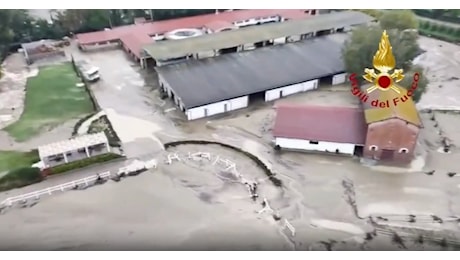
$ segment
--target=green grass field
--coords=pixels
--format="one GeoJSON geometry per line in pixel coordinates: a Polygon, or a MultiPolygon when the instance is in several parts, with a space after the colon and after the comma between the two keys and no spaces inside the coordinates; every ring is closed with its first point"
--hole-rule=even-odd
{"type": "Polygon", "coordinates": [[[6,151],[0,151],[0,173],[18,168],[24,167],[31,166],[31,164],[38,162],[40,160],[38,154],[39,153],[35,150],[33,151],[28,152],[6,151]]]}
{"type": "Polygon", "coordinates": [[[83,87],[76,87],[76,83],[80,82],[73,69],[71,63],[62,64],[44,67],[40,68],[39,74],[35,77],[29,78],[27,82],[26,89],[25,108],[19,120],[5,129],[16,141],[20,142],[25,141],[32,137],[49,128],[54,127],[70,119],[75,118],[93,111],[92,103],[88,94],[83,87]]]}

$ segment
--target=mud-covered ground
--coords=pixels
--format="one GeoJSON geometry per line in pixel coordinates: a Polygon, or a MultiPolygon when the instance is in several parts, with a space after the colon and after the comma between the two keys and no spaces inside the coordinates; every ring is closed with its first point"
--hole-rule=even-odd
{"type": "MultiPolygon", "coordinates": [[[[458,224],[452,216],[459,215],[460,178],[450,177],[446,173],[457,171],[459,118],[458,114],[440,113],[422,115],[425,127],[421,135],[421,144],[428,151],[418,169],[408,171],[362,166],[356,158],[300,153],[275,154],[270,143],[274,112],[271,104],[253,107],[226,115],[187,123],[170,101],[159,99],[154,73],[140,70],[121,50],[108,50],[83,54],[71,48],[75,57],[87,59],[100,68],[102,80],[92,86],[99,103],[107,112],[117,132],[125,145],[128,156],[132,158],[155,154],[161,163],[158,169],[117,183],[109,183],[83,191],[73,191],[45,199],[32,208],[10,211],[0,217],[0,232],[10,234],[0,241],[3,248],[96,249],[275,249],[285,250],[434,249],[452,249],[459,235],[458,224]],[[162,152],[161,143],[183,138],[215,140],[231,144],[256,155],[275,172],[283,182],[283,188],[277,188],[264,179],[264,172],[247,158],[231,150],[213,145],[184,145],[162,152]],[[207,152],[230,159],[246,178],[260,181],[259,198],[255,203],[249,196],[248,190],[220,166],[213,165],[211,161],[195,161],[187,159],[188,152],[207,152]],[[279,213],[281,220],[277,221],[267,212],[259,213],[263,196],[267,198],[271,207],[279,213]],[[449,154],[438,152],[443,136],[448,137],[454,145],[449,154]],[[183,159],[170,165],[164,163],[169,153],[176,153],[183,159]],[[283,228],[284,218],[295,227],[295,237],[283,228]],[[424,173],[435,169],[432,176],[424,173]],[[439,242],[429,244],[429,238],[439,242]]],[[[278,101],[353,106],[357,104],[346,85],[332,89],[306,93],[278,101]]],[[[429,99],[432,95],[429,90],[424,98],[429,99]]],[[[427,52],[437,51],[434,47],[427,52]]]]}

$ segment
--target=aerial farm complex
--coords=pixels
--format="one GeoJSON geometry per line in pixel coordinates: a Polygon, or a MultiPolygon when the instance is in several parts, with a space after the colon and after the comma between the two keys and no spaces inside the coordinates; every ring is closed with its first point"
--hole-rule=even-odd
{"type": "MultiPolygon", "coordinates": [[[[452,45],[417,34],[416,30],[391,30],[362,10],[261,10],[216,10],[216,13],[156,21],[154,15],[145,10],[145,17],[137,18],[137,13],[126,10],[125,25],[87,33],[79,33],[61,40],[43,40],[23,44],[15,57],[27,65],[21,75],[6,69],[0,85],[0,143],[8,148],[8,156],[26,155],[27,183],[8,177],[12,170],[0,170],[0,214],[0,231],[11,235],[0,240],[0,249],[15,247],[19,240],[22,249],[60,248],[111,249],[207,249],[230,250],[250,248],[281,250],[299,250],[427,248],[429,239],[437,250],[443,244],[455,245],[450,231],[459,229],[459,205],[454,202],[460,193],[455,162],[459,154],[455,147],[460,137],[452,124],[458,115],[435,111],[419,95],[411,99],[404,82],[416,78],[415,66],[421,66],[420,74],[435,82],[436,94],[425,92],[422,97],[443,97],[441,102],[456,102],[455,94],[437,94],[452,88],[458,77],[438,60],[443,55],[453,64],[458,62],[458,53],[450,52],[452,45]],[[349,49],[358,52],[365,47],[355,48],[355,36],[374,29],[381,38],[372,53],[368,50],[362,56],[373,55],[372,66],[350,74],[349,49]],[[389,42],[400,48],[405,38],[419,42],[417,58],[401,59],[389,42]],[[12,89],[26,101],[13,103],[20,98],[4,97],[3,89],[20,83],[27,87],[12,89]],[[388,81],[388,92],[377,88],[382,78],[388,81]],[[67,227],[70,216],[84,228],[67,227]],[[56,192],[61,196],[33,206],[56,192]],[[449,78],[438,84],[436,71],[449,78]],[[391,63],[393,52],[402,71],[391,63]],[[30,214],[18,213],[20,208],[30,208],[30,214]],[[353,76],[363,80],[355,86],[353,76]]],[[[14,158],[7,167],[21,166],[14,158]]]]}
{"type": "MultiPolygon", "coordinates": [[[[346,83],[347,77],[341,55],[341,50],[350,30],[355,26],[370,24],[374,19],[360,12],[346,11],[311,16],[312,10],[257,11],[242,10],[237,16],[234,12],[173,20],[163,22],[132,25],[131,34],[121,32],[129,28],[122,28],[101,32],[77,35],[81,50],[99,44],[117,42],[147,70],[156,70],[161,91],[167,95],[185,115],[188,120],[194,120],[245,108],[257,102],[269,102],[294,94],[318,89],[321,85],[330,86],[346,83]]],[[[274,129],[275,146],[279,149],[307,150],[364,156],[371,159],[392,161],[406,163],[412,160],[420,122],[413,103],[408,103],[398,108],[380,108],[366,107],[354,109],[342,108],[307,108],[301,107],[279,108],[274,129]],[[385,129],[401,127],[400,135],[385,136],[385,129]],[[405,115],[408,107],[412,110],[410,118],[405,115]],[[336,132],[339,125],[347,131],[336,132]],[[409,138],[400,137],[407,130],[409,138]],[[334,127],[329,124],[340,124],[334,127]]]]}

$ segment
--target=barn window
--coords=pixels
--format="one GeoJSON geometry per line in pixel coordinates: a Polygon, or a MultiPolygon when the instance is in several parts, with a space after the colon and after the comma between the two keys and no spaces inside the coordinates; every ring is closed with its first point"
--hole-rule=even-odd
{"type": "Polygon", "coordinates": [[[378,149],[379,148],[375,145],[371,145],[369,148],[370,151],[377,151],[378,149]]]}
{"type": "Polygon", "coordinates": [[[399,151],[399,153],[407,153],[410,151],[406,148],[401,148],[399,151]]]}
{"type": "Polygon", "coordinates": [[[310,144],[314,144],[316,145],[320,142],[316,141],[309,141],[310,144]]]}

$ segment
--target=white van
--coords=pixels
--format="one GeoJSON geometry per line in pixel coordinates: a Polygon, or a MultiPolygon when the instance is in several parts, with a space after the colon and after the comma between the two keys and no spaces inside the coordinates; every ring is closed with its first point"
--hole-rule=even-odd
{"type": "Polygon", "coordinates": [[[99,72],[99,68],[92,65],[88,62],[83,60],[81,61],[76,62],[76,63],[77,66],[82,73],[86,81],[91,82],[95,82],[99,80],[100,78],[99,72]]]}

